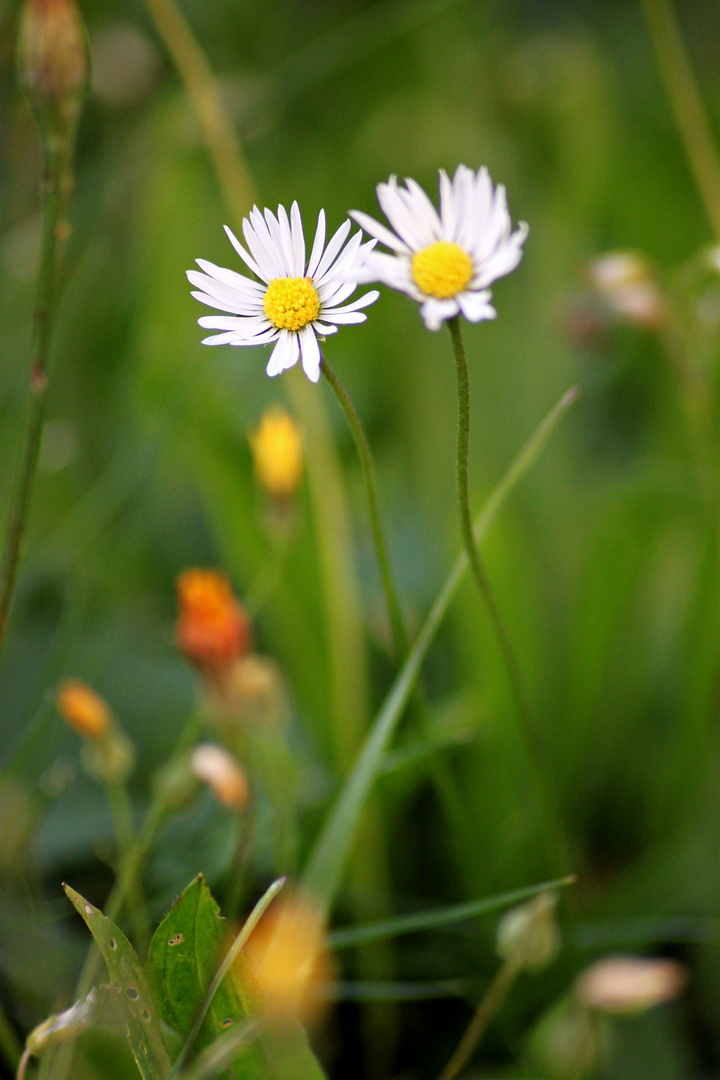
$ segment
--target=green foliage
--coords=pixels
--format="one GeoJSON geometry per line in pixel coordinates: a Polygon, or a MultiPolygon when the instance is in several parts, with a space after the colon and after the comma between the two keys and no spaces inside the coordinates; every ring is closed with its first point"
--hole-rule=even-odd
{"type": "Polygon", "coordinates": [[[119,1000],[136,1063],[143,1080],[167,1080],[170,1073],[170,1059],[161,1035],[160,1020],[155,1001],[141,964],[133,947],[119,928],[70,886],[65,884],[65,892],[88,927],[106,963],[112,990],[119,1000]]]}

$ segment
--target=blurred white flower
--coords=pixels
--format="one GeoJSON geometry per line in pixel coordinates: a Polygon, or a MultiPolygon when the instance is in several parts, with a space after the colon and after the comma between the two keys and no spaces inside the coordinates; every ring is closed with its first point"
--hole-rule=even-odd
{"type": "Polygon", "coordinates": [[[444,171],[440,171],[440,213],[413,179],[406,179],[405,187],[399,186],[395,176],[377,186],[378,200],[395,233],[362,212],[350,211],[356,222],[395,254],[367,251],[359,281],[379,281],[405,293],[421,304],[421,313],[428,329],[438,330],[443,321],[460,313],[474,323],[497,315],[491,304],[490,283],[514,270],[522,258],[522,247],[529,228],[522,222],[513,234],[504,186],[494,188],[487,169],[483,167],[476,173],[464,165],[459,165],[451,181],[444,171]]]}
{"type": "Polygon", "coordinates": [[[199,289],[191,294],[206,305],[231,314],[224,316],[204,316],[197,321],[202,327],[223,332],[204,339],[204,344],[247,346],[276,342],[266,369],[268,375],[274,376],[291,367],[301,358],[304,371],[311,381],[318,382],[320,375],[320,352],[318,339],[336,332],[339,325],[364,322],[366,315],[360,310],[378,299],[378,291],[368,292],[350,303],[344,304],[357,287],[357,274],[363,259],[377,241],[362,242],[362,233],[358,232],[345,244],[352,223],[346,219],[325,247],[325,214],[321,209],[310,257],[308,262],[299,205],[294,201],[289,214],[279,205],[277,216],[267,209],[263,213],[255,206],[243,223],[243,233],[249,252],[226,226],[226,232],[237,253],[258,281],[200,259],[196,261],[204,273],[188,271],[189,281],[199,289]]]}
{"type": "Polygon", "coordinates": [[[687,967],[675,960],[625,956],[611,956],[594,963],[577,978],[575,989],[579,1000],[588,1007],[612,1014],[619,1014],[643,1011],[678,997],[686,985],[688,976],[687,967]]]}

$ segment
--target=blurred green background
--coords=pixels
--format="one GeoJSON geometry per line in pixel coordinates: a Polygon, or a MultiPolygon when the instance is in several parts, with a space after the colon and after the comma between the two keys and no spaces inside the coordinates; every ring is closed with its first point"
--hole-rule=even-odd
{"type": "MultiPolygon", "coordinates": [[[[378,215],[373,187],[392,173],[413,177],[435,196],[438,168],[485,165],[507,187],[511,214],[531,225],[523,264],[493,289],[498,319],[467,329],[473,407],[470,472],[474,507],[489,492],[530,432],[569,384],[579,383],[583,397],[504,512],[485,546],[486,562],[526,677],[573,847],[578,883],[561,898],[566,949],[547,975],[520,983],[489,1034],[476,1076],[538,1075],[525,1053],[531,1027],[595,955],[627,950],[680,957],[691,966],[689,990],[674,1006],[618,1024],[606,1076],[655,1079],[720,1076],[720,990],[718,986],[720,571],[716,390],[720,279],[706,250],[714,239],[683,151],[639,5],[626,1],[409,0],[252,4],[237,0],[184,0],[183,9],[210,59],[243,143],[261,206],[300,201],[308,236],[321,206],[335,228],[352,207],[378,215]],[[664,313],[650,328],[620,315],[590,282],[588,264],[616,248],[643,253],[664,313]]],[[[243,597],[273,557],[262,500],[254,485],[248,437],[268,404],[288,399],[285,378],[267,379],[265,350],[204,349],[185,275],[197,256],[240,269],[221,228],[229,220],[184,89],[142,3],[95,0],[82,4],[94,59],[93,86],[80,127],[69,239],[52,358],[48,412],[25,560],[0,676],[0,880],[0,990],[10,1017],[23,1033],[69,995],[86,940],[59,888],[65,878],[100,905],[109,888],[110,827],[101,792],[78,768],[77,738],[57,718],[52,695],[60,677],[80,676],[107,698],[138,748],[133,790],[139,814],[148,801],[148,777],[163,762],[197,693],[193,675],[174,649],[175,577],[187,566],[222,566],[243,597]]],[[[507,684],[486,616],[468,579],[432,650],[423,675],[440,756],[452,779],[462,819],[450,824],[436,792],[430,755],[393,758],[379,787],[381,885],[352,899],[350,886],[338,918],[396,914],[522,887],[555,875],[539,836],[537,803],[507,684]]],[[[416,632],[460,543],[454,488],[455,382],[448,335],[428,333],[409,299],[385,290],[366,321],[328,341],[327,353],[363,417],[376,458],[381,507],[409,623],[416,632]]],[[[337,523],[305,484],[281,577],[256,618],[257,647],[282,665],[292,702],[306,850],[352,756],[338,742],[344,704],[333,687],[331,636],[318,540],[337,523]]],[[[0,506],[5,520],[25,415],[32,312],[40,233],[40,158],[35,124],[13,74],[17,5],[0,0],[0,506]]],[[[464,979],[461,997],[401,1005],[377,1047],[354,1006],[341,1005],[320,1047],[333,1075],[436,1075],[451,1052],[496,965],[489,918],[446,933],[402,938],[392,960],[394,981],[464,979]]],[[[381,701],[394,671],[356,458],[343,417],[323,384],[320,395],[340,454],[364,631],[346,704],[361,729],[381,701]]],[[[232,846],[228,821],[208,797],[173,825],[148,871],[148,887],[157,917],[200,869],[222,891],[232,846]]],[[[714,125],[720,98],[720,11],[714,3],[688,2],[679,12],[690,55],[714,125]]],[[[372,963],[344,955],[343,979],[372,978],[372,963]]],[[[416,745],[417,733],[406,724],[398,744],[416,745]]]]}

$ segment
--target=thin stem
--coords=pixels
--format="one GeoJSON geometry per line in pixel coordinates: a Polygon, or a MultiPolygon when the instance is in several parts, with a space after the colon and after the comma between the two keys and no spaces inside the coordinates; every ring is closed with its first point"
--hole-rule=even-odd
{"type": "MultiPolygon", "coordinates": [[[[124,783],[106,784],[106,790],[117,847],[120,865],[129,858],[135,842],[135,832],[133,822],[132,806],[127,787],[124,783]]],[[[150,921],[140,879],[136,879],[131,884],[129,893],[130,911],[136,937],[136,944],[143,956],[150,942],[150,921]]]]}
{"type": "Polygon", "coordinates": [[[530,761],[536,773],[547,834],[554,860],[560,855],[560,870],[567,870],[569,863],[566,845],[553,795],[549,792],[544,750],[531,713],[520,668],[495,596],[486,573],[473,532],[473,523],[470,508],[468,480],[468,464],[470,417],[470,391],[467,359],[459,316],[455,316],[447,321],[455,361],[458,390],[458,412],[456,477],[463,543],[472,572],[491,619],[516,704],[523,738],[530,761]]]}
{"type": "Polygon", "coordinates": [[[207,59],[183,15],[173,0],[145,0],[145,4],[154,19],[159,32],[171,54],[189,94],[218,178],[224,200],[235,221],[239,223],[250,208],[253,198],[253,187],[241,148],[221,98],[217,83],[207,59]]]}
{"type": "Polygon", "coordinates": [[[686,52],[671,0],[642,0],[645,18],[653,43],[661,73],[675,118],[696,183],[717,240],[720,241],[720,162],[715,141],[686,52]]]}
{"type": "Polygon", "coordinates": [[[34,314],[34,354],[30,372],[31,398],[25,440],[25,446],[11,503],[10,522],[6,540],[0,588],[0,654],[3,646],[22,553],[22,544],[27,525],[43,427],[44,407],[47,385],[47,362],[54,312],[56,249],[66,183],[64,157],[47,154],[44,181],[44,221],[36,304],[34,314]]]}
{"type": "Polygon", "coordinates": [[[372,458],[368,440],[358,414],[342,383],[324,355],[321,361],[321,370],[336,396],[350,427],[360,461],[369,513],[373,540],[392,631],[395,650],[398,660],[403,661],[409,651],[409,644],[394,583],[380,518],[372,458]]]}
{"type": "Polygon", "coordinates": [[[0,1002],[0,1052],[8,1065],[13,1069],[18,1068],[22,1052],[22,1047],[13,1027],[4,1010],[0,1002]]]}
{"type": "Polygon", "coordinates": [[[516,961],[510,959],[498,970],[455,1051],[440,1075],[439,1080],[453,1080],[467,1065],[485,1033],[490,1022],[498,1011],[517,976],[521,968],[516,961]]]}

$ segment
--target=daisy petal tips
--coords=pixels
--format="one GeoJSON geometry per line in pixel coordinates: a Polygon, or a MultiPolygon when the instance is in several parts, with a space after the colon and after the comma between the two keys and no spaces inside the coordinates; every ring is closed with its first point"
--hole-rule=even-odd
{"type": "Polygon", "coordinates": [[[521,260],[528,227],[524,222],[512,233],[504,186],[494,187],[485,166],[476,173],[460,164],[451,180],[444,171],[440,172],[440,212],[414,180],[407,179],[402,187],[394,176],[377,187],[378,201],[394,232],[361,211],[351,211],[350,216],[370,235],[390,250],[391,254],[368,250],[357,280],[363,282],[379,281],[405,293],[421,305],[421,313],[428,330],[438,330],[444,321],[460,314],[472,322],[495,318],[496,313],[491,303],[490,284],[513,270],[521,260]]]}
{"type": "Polygon", "coordinates": [[[304,372],[313,383],[319,381],[321,357],[318,340],[337,331],[338,326],[366,321],[363,309],[379,298],[375,289],[347,303],[357,286],[361,266],[377,241],[372,239],[363,243],[361,231],[348,240],[351,224],[347,219],[325,245],[326,225],[324,211],[320,211],[312,249],[308,260],[299,206],[294,201],[289,213],[280,205],[276,214],[254,207],[243,223],[244,246],[226,226],[226,233],[240,259],[258,280],[201,259],[196,260],[201,271],[189,270],[186,275],[195,289],[191,294],[206,306],[227,314],[203,316],[198,321],[201,327],[221,332],[204,339],[203,344],[245,346],[275,344],[266,368],[268,376],[276,376],[301,360],[304,372]]]}

